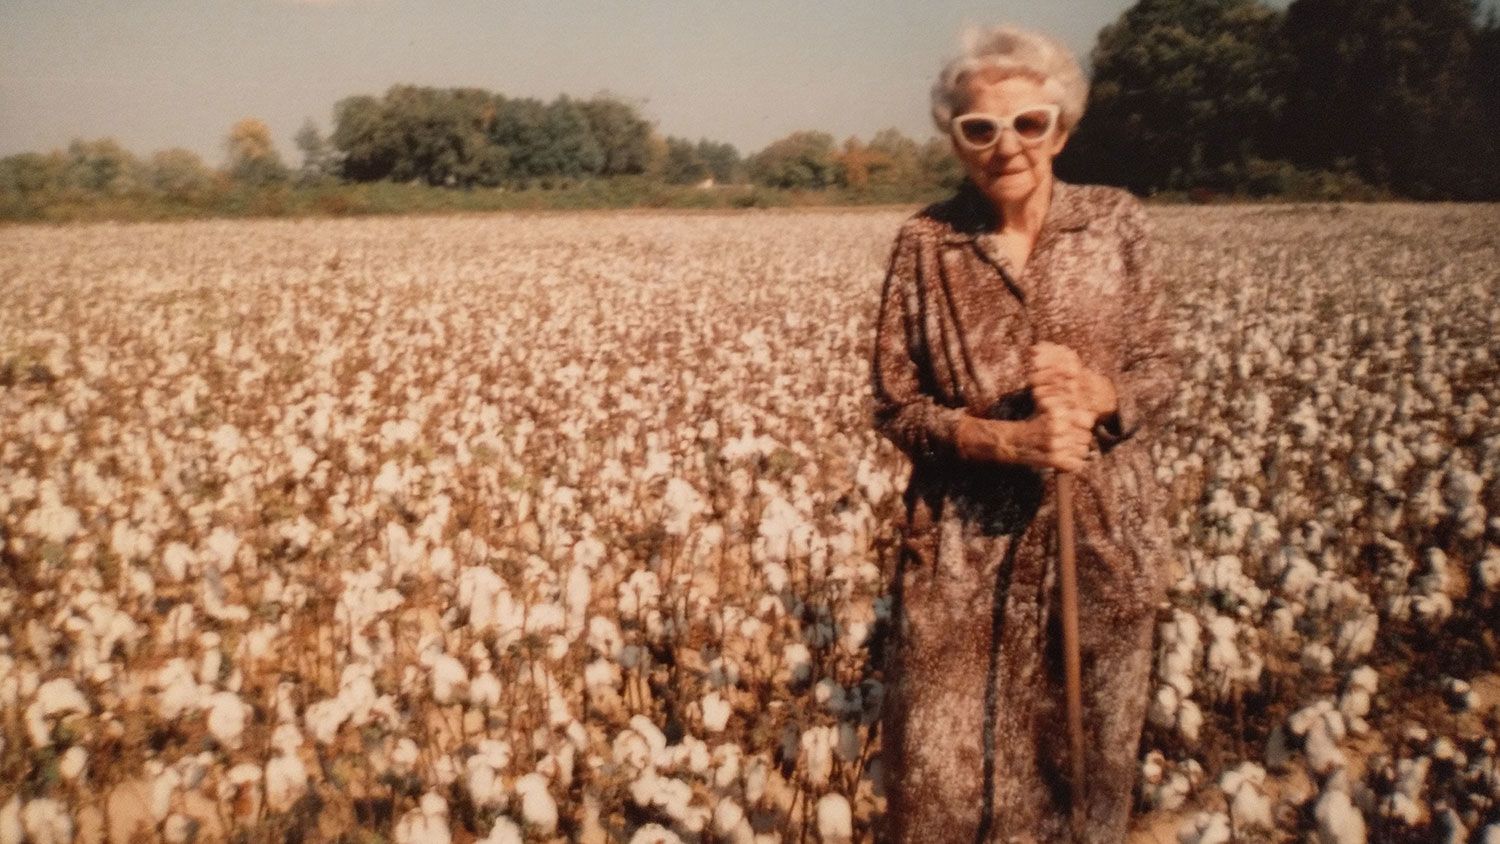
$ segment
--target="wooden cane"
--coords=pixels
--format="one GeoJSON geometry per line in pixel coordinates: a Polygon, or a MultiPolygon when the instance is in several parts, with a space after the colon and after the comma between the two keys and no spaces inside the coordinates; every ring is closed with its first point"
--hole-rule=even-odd
{"type": "Polygon", "coordinates": [[[1063,644],[1072,776],[1071,800],[1072,822],[1075,840],[1082,844],[1086,830],[1085,799],[1085,769],[1079,633],[1078,626],[1078,596],[1074,540],[1073,479],[1072,473],[1059,471],[1056,477],[1060,557],[1059,564],[1063,644]]]}

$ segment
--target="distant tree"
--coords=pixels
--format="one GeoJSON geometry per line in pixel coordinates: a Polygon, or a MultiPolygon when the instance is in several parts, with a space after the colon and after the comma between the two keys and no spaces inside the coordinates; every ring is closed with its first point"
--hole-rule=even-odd
{"type": "Polygon", "coordinates": [[[747,169],[752,180],[759,184],[780,188],[813,189],[829,187],[836,182],[838,168],[837,151],[833,137],[827,133],[814,131],[799,131],[772,143],[749,159],[747,169]]]}
{"type": "Polygon", "coordinates": [[[219,177],[205,164],[197,153],[181,148],[170,148],[155,152],[148,161],[146,167],[151,188],[158,193],[169,198],[188,202],[201,201],[211,194],[219,177]]]}
{"type": "Polygon", "coordinates": [[[225,142],[228,152],[227,172],[234,180],[251,185],[263,185],[285,181],[289,173],[274,146],[269,128],[263,121],[249,116],[235,123],[231,128],[225,142]]]}
{"type": "Polygon", "coordinates": [[[740,172],[742,164],[739,152],[732,144],[712,141],[707,139],[700,139],[696,147],[696,154],[708,170],[708,175],[712,176],[717,183],[728,184],[737,182],[740,178],[740,172]]]}
{"type": "Polygon", "coordinates": [[[549,184],[561,181],[570,181],[600,174],[605,160],[604,151],[592,132],[585,112],[578,102],[562,96],[546,106],[543,116],[542,127],[545,138],[545,145],[532,160],[538,164],[536,174],[549,184]]]}
{"type": "Polygon", "coordinates": [[[1324,167],[1348,160],[1363,178],[1417,197],[1452,196],[1474,198],[1497,195],[1500,185],[1493,107],[1496,96],[1492,38],[1478,22],[1478,5],[1470,0],[1295,0],[1286,12],[1285,36],[1296,62],[1297,82],[1286,120],[1287,154],[1300,161],[1324,167]]]}
{"type": "Polygon", "coordinates": [[[67,169],[67,160],[59,150],[48,153],[23,153],[0,158],[0,216],[9,219],[27,219],[39,215],[64,187],[67,169]]]}
{"type": "Polygon", "coordinates": [[[836,184],[854,190],[863,190],[869,186],[872,159],[875,157],[857,137],[849,136],[837,156],[836,184]]]}
{"type": "Polygon", "coordinates": [[[1123,185],[1139,193],[1232,181],[1252,158],[1266,158],[1280,124],[1290,58],[1280,34],[1280,13],[1256,0],[1140,0],[1101,32],[1092,53],[1093,79],[1086,113],[1059,161],[1059,173],[1066,178],[1123,185]]]}
{"type": "Polygon", "coordinates": [[[666,155],[662,168],[662,179],[670,184],[695,184],[701,182],[710,175],[711,171],[699,155],[697,146],[687,139],[669,136],[666,140],[666,155]]]}
{"type": "Polygon", "coordinates": [[[307,118],[294,137],[294,142],[302,155],[302,162],[298,177],[301,182],[315,182],[334,175],[337,165],[337,153],[330,141],[326,139],[311,118],[307,118]]]}
{"type": "Polygon", "coordinates": [[[921,183],[946,190],[954,190],[965,180],[965,173],[953,150],[951,141],[946,138],[932,137],[919,148],[918,161],[921,183]]]}
{"type": "Polygon", "coordinates": [[[605,94],[577,104],[587,124],[589,133],[599,147],[601,158],[598,173],[604,176],[631,175],[644,173],[650,163],[650,147],[651,125],[629,104],[605,94]]]}
{"type": "Polygon", "coordinates": [[[389,177],[401,155],[400,141],[394,123],[387,119],[385,106],[378,98],[365,95],[343,98],[335,105],[334,129],[330,140],[340,156],[339,171],[345,179],[361,182],[381,180],[389,177]]]}
{"type": "Polygon", "coordinates": [[[887,185],[917,185],[923,181],[920,164],[920,148],[918,143],[894,128],[887,128],[876,133],[866,147],[870,157],[868,165],[870,184],[887,185]]]}
{"type": "Polygon", "coordinates": [[[142,168],[139,161],[112,138],[101,138],[93,141],[78,139],[71,141],[66,151],[67,161],[66,182],[68,186],[91,193],[115,196],[125,195],[142,188],[142,168]]]}

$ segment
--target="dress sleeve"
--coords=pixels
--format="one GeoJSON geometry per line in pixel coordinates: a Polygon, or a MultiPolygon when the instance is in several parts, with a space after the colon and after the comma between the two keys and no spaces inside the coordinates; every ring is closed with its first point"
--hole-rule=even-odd
{"type": "Polygon", "coordinates": [[[923,353],[925,342],[918,303],[919,243],[917,233],[904,226],[896,240],[883,286],[872,359],[873,423],[876,431],[894,444],[914,461],[956,458],[955,431],[963,409],[945,406],[936,401],[925,388],[916,356],[923,353]]]}
{"type": "Polygon", "coordinates": [[[1103,454],[1144,428],[1156,428],[1163,421],[1180,379],[1180,364],[1173,347],[1173,330],[1164,294],[1151,262],[1150,229],[1143,205],[1133,197],[1127,197],[1120,219],[1125,268],[1124,286],[1126,301],[1123,318],[1126,331],[1125,347],[1120,371],[1108,374],[1117,392],[1118,410],[1101,418],[1093,429],[1103,454]]]}

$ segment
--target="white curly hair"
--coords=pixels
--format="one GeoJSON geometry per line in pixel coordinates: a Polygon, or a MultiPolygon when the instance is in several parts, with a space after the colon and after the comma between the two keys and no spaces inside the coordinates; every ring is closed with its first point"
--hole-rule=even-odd
{"type": "Polygon", "coordinates": [[[1059,125],[1065,131],[1071,130],[1082,117],[1087,100],[1089,84],[1072,52],[1059,41],[1047,35],[1006,24],[993,27],[967,27],[961,36],[962,52],[944,67],[931,91],[931,115],[940,133],[948,135],[952,118],[966,105],[965,81],[969,74],[983,70],[997,70],[1004,76],[1022,76],[1035,79],[1060,108],[1059,125]]]}

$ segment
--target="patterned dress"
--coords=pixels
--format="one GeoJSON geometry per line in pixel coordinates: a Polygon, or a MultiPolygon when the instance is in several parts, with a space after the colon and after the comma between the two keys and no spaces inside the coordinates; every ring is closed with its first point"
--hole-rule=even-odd
{"type": "Polygon", "coordinates": [[[1021,466],[966,463],[955,453],[954,430],[960,413],[1015,420],[1033,415],[1026,362],[1030,345],[1046,339],[1075,349],[1084,365],[1112,379],[1120,408],[1094,428],[1096,448],[1073,485],[1088,778],[1085,793],[1090,842],[1124,841],[1133,800],[1139,739],[1147,701],[1156,608],[1180,570],[1170,539],[1148,441],[1167,415],[1180,370],[1162,296],[1149,265],[1147,220],[1142,205],[1124,190],[1056,182],[1037,243],[1019,276],[998,245],[994,207],[972,184],[905,221],[898,234],[882,296],[872,362],[875,427],[911,458],[912,471],[905,497],[902,552],[893,583],[895,625],[887,645],[881,756],[888,807],[880,835],[898,842],[1063,841],[1070,837],[1068,736],[1055,580],[1057,545],[1054,473],[1021,466]]]}

